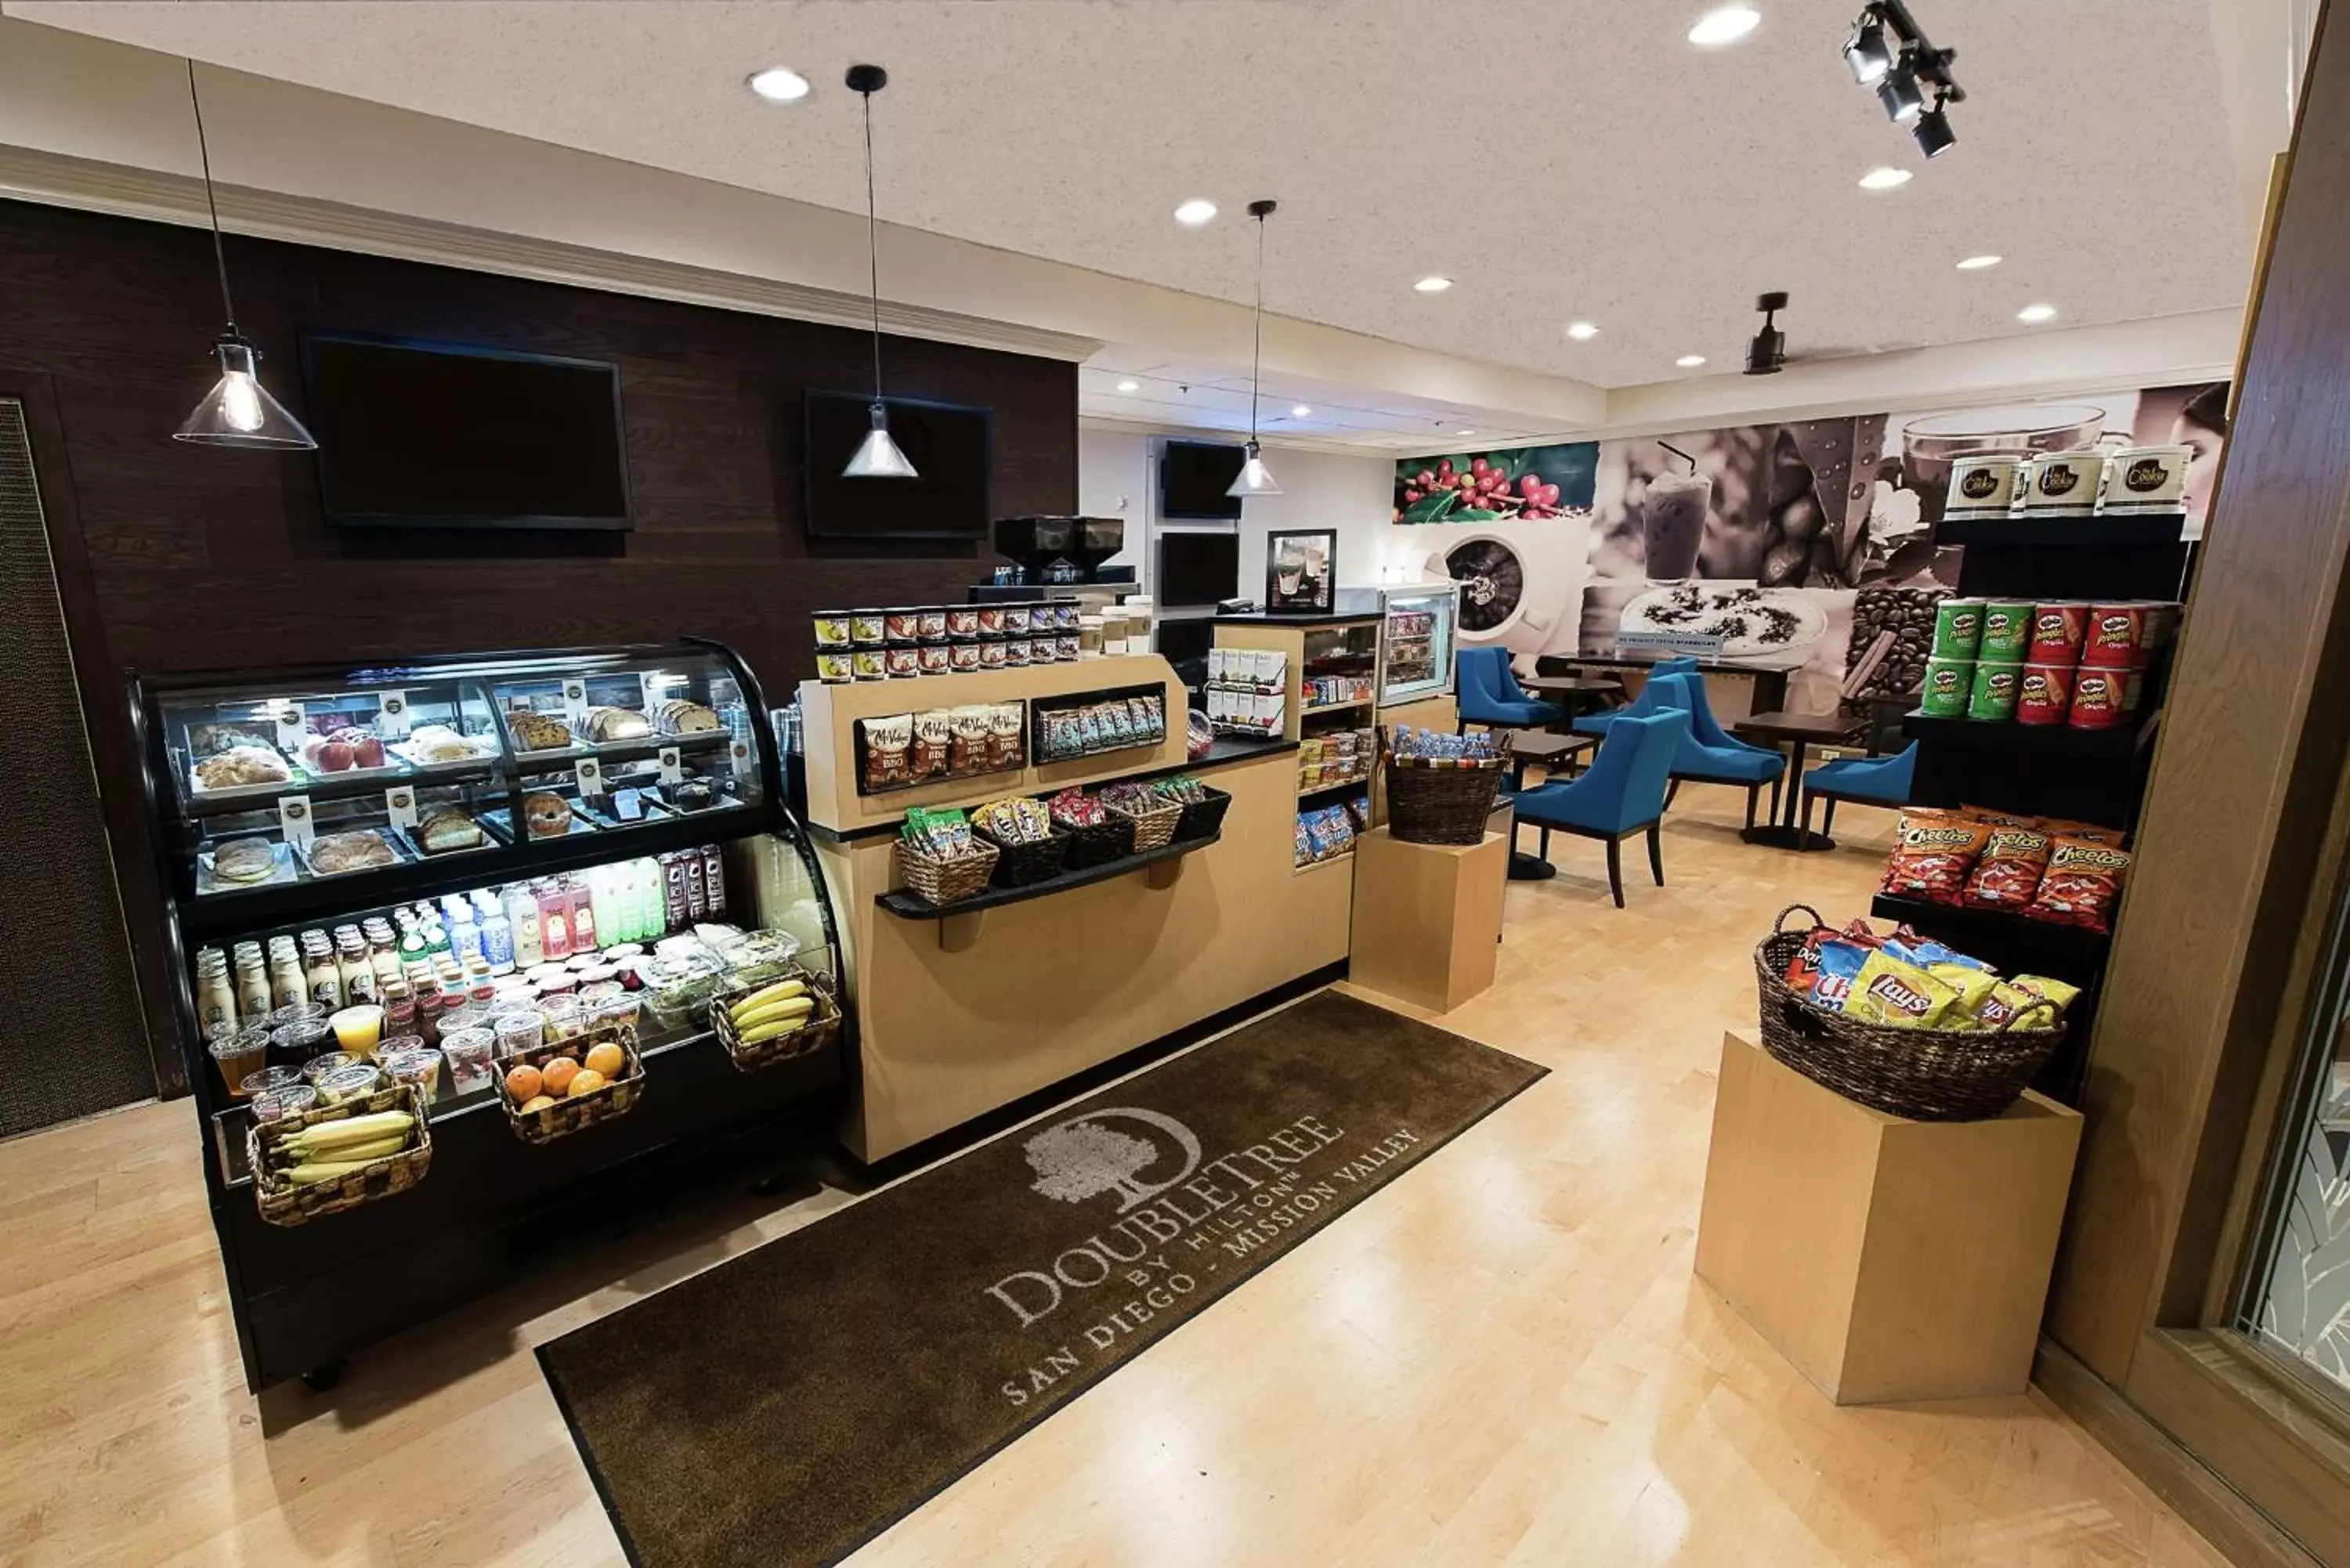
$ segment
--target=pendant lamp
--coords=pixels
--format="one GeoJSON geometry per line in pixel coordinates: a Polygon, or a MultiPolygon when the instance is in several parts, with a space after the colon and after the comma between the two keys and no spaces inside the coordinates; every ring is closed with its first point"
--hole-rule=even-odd
{"type": "Polygon", "coordinates": [[[882,393],[878,279],[878,219],[876,213],[871,114],[872,95],[887,86],[887,72],[878,65],[854,64],[846,74],[846,85],[862,97],[868,217],[868,269],[872,320],[874,397],[869,408],[870,431],[843,471],[844,479],[912,479],[918,477],[915,468],[890,437],[882,393]]]}
{"type": "Polygon", "coordinates": [[[1250,438],[1245,447],[1245,460],[1241,472],[1226,492],[1229,496],[1243,498],[1282,494],[1281,488],[1262,460],[1257,433],[1262,343],[1264,220],[1276,210],[1276,202],[1267,198],[1251,202],[1247,210],[1257,224],[1256,283],[1253,359],[1250,438]]]}
{"type": "Polygon", "coordinates": [[[261,355],[235,323],[193,62],[187,61],[189,90],[196,125],[215,262],[226,327],[213,345],[222,371],[220,379],[173,434],[174,440],[195,444],[252,450],[315,450],[317,443],[303,425],[261,385],[255,370],[261,355]]]}

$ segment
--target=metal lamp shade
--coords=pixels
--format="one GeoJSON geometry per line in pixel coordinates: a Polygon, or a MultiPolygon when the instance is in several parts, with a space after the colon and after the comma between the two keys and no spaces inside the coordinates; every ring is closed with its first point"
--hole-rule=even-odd
{"type": "Polygon", "coordinates": [[[259,383],[256,372],[258,356],[250,343],[238,337],[224,337],[214,344],[223,375],[174,433],[174,439],[188,443],[233,448],[267,450],[315,450],[318,444],[305,427],[259,383]]]}
{"type": "Polygon", "coordinates": [[[1227,496],[1241,498],[1283,494],[1281,488],[1261,458],[1259,444],[1252,440],[1245,447],[1245,460],[1240,473],[1227,490],[1227,496]]]}
{"type": "Polygon", "coordinates": [[[913,479],[919,477],[914,467],[889,434],[885,407],[878,401],[870,407],[871,430],[842,472],[844,479],[913,479]]]}

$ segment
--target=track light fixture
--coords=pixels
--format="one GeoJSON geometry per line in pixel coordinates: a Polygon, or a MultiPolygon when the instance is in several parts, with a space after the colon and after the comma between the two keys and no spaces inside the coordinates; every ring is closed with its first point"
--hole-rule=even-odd
{"type": "Polygon", "coordinates": [[[1945,112],[1948,105],[1962,101],[1967,95],[1950,72],[1957,51],[1938,48],[1927,38],[1904,0],[1872,0],[1861,11],[1843,48],[1844,57],[1856,82],[1873,89],[1890,120],[1910,127],[1919,147],[1930,159],[1949,150],[1957,140],[1945,112]]]}

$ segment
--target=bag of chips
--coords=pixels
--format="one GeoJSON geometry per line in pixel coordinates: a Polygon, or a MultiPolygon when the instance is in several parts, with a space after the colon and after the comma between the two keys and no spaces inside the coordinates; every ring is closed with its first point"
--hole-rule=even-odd
{"type": "Polygon", "coordinates": [[[1965,905],[1970,908],[2021,910],[2030,904],[2048,864],[2052,843],[2049,835],[2033,828],[2015,826],[1993,826],[1983,850],[1963,889],[1965,905]]]}
{"type": "Polygon", "coordinates": [[[1867,955],[1842,1007],[1845,1013],[1868,1023],[1898,1028],[1930,1028],[1941,1026],[1959,1003],[1959,992],[1946,981],[1879,950],[1867,955]]]}
{"type": "Polygon", "coordinates": [[[2054,839],[2048,867],[2031,904],[2022,911],[2031,917],[2053,922],[2079,925],[2102,932],[2110,930],[2111,916],[2133,858],[2128,852],[2078,836],[2062,836],[2054,839]]]}
{"type": "Polygon", "coordinates": [[[2124,846],[2126,836],[2121,831],[2092,824],[2059,818],[2044,819],[2038,825],[2042,831],[2053,836],[2068,836],[2117,849],[2124,846]]]}
{"type": "Polygon", "coordinates": [[[1809,994],[1814,1004],[1831,1012],[1846,1010],[1849,997],[1865,963],[1877,953],[1873,947],[1841,936],[1822,942],[1818,953],[1815,977],[1809,994]]]}
{"type": "Polygon", "coordinates": [[[1968,874],[1994,831],[1986,825],[1941,813],[1905,810],[1900,820],[1898,842],[1879,890],[1883,894],[1956,906],[1961,904],[1968,874]]]}
{"type": "Polygon", "coordinates": [[[1955,815],[1995,827],[2038,829],[2044,826],[2042,819],[2028,815],[1971,805],[1965,805],[1959,808],[1955,815]]]}

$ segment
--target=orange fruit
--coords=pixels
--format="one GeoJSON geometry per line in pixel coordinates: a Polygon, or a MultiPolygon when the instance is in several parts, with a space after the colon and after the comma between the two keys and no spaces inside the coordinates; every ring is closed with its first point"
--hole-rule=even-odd
{"type": "Polygon", "coordinates": [[[507,1093],[518,1103],[527,1102],[540,1096],[544,1085],[541,1072],[528,1064],[520,1064],[509,1071],[504,1083],[507,1093]]]}
{"type": "Polygon", "coordinates": [[[570,1079],[567,1093],[567,1097],[581,1097],[605,1086],[607,1080],[601,1073],[593,1068],[584,1068],[570,1079]]]}
{"type": "Polygon", "coordinates": [[[608,1081],[619,1075],[625,1068],[625,1056],[619,1045],[610,1042],[604,1042],[593,1046],[585,1056],[584,1066],[608,1081]]]}
{"type": "Polygon", "coordinates": [[[533,1097],[520,1107],[524,1113],[534,1113],[552,1107],[556,1103],[551,1096],[542,1094],[533,1097]]]}
{"type": "Polygon", "coordinates": [[[567,1093],[574,1077],[580,1070],[577,1063],[567,1056],[558,1056],[548,1062],[542,1071],[544,1087],[548,1094],[559,1096],[567,1093]]]}

